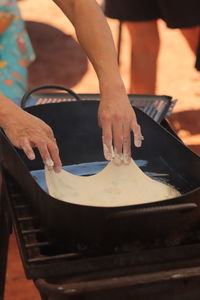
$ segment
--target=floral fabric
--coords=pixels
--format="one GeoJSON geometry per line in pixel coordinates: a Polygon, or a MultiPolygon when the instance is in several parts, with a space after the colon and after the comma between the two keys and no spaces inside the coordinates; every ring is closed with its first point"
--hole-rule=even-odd
{"type": "Polygon", "coordinates": [[[12,100],[18,104],[25,91],[27,82],[27,67],[32,60],[34,60],[34,53],[27,33],[17,4],[17,0],[0,0],[0,28],[3,30],[0,30],[0,93],[2,93],[12,100]],[[10,23],[5,26],[6,22],[9,18],[11,19],[10,23]]]}

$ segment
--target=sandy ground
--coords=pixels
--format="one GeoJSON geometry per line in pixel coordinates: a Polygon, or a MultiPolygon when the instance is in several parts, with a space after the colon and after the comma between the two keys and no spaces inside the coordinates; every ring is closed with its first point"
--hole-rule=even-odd
{"type": "MultiPolygon", "coordinates": [[[[74,89],[75,92],[95,93],[98,92],[98,84],[97,79],[92,67],[87,61],[84,53],[76,42],[75,34],[73,28],[61,12],[52,1],[46,0],[41,1],[29,0],[20,3],[23,16],[26,20],[34,22],[28,24],[31,35],[34,41],[36,52],[39,56],[38,60],[30,67],[30,87],[38,84],[52,82],[61,83],[74,89]]],[[[170,122],[184,142],[197,153],[200,154],[200,120],[199,116],[200,108],[200,75],[195,71],[193,67],[195,59],[187,44],[178,30],[171,30],[166,28],[164,23],[160,21],[159,26],[161,38],[161,49],[159,58],[158,71],[157,94],[161,95],[163,94],[171,96],[178,101],[170,118],[170,122]]],[[[6,290],[6,295],[5,300],[34,300],[39,299],[39,295],[31,281],[26,281],[14,236],[12,234],[10,245],[6,290]]],[[[121,72],[128,91],[129,84],[129,63],[130,46],[128,34],[124,27],[122,39],[121,72]]],[[[115,41],[117,40],[118,26],[117,21],[109,20],[115,41]]]]}

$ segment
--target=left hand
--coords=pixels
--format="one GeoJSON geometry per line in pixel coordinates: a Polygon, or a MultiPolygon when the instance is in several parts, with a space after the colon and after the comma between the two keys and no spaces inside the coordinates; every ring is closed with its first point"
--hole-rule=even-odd
{"type": "Polygon", "coordinates": [[[14,146],[23,150],[27,157],[31,160],[35,159],[34,147],[38,148],[41,156],[44,163],[48,167],[53,167],[55,172],[60,172],[61,168],[61,160],[60,160],[58,147],[52,130],[47,124],[40,119],[24,111],[20,108],[12,104],[13,108],[14,109],[10,109],[9,114],[1,125],[5,133],[14,146]]]}
{"type": "Polygon", "coordinates": [[[142,143],[143,138],[141,132],[140,126],[137,122],[136,116],[134,111],[130,103],[127,94],[118,95],[109,99],[105,97],[102,97],[99,107],[98,116],[99,120],[99,124],[102,128],[102,135],[103,143],[104,155],[107,160],[112,160],[113,158],[117,165],[123,162],[126,164],[129,164],[131,157],[131,139],[130,132],[133,131],[134,135],[134,143],[136,147],[140,147],[142,143]],[[113,143],[114,145],[114,154],[113,151],[113,143]]]}

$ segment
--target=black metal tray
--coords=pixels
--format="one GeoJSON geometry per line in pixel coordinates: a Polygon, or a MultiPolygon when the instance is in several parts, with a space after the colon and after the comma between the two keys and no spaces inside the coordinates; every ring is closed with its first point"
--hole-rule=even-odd
{"type": "MultiPolygon", "coordinates": [[[[11,174],[27,195],[40,221],[46,229],[51,240],[67,247],[75,248],[77,243],[82,244],[88,243],[93,246],[111,246],[117,243],[128,242],[135,240],[151,240],[157,238],[166,239],[174,235],[182,235],[194,228],[199,227],[200,215],[200,158],[173,136],[140,110],[136,109],[136,113],[139,121],[142,126],[142,131],[145,138],[142,148],[138,149],[132,145],[132,154],[135,160],[146,160],[147,164],[142,171],[160,174],[168,174],[167,179],[168,183],[174,185],[183,195],[177,198],[157,202],[120,208],[121,207],[104,208],[75,205],[57,200],[51,197],[38,185],[29,171],[43,169],[43,164],[38,153],[35,161],[29,161],[21,151],[16,151],[2,134],[0,143],[3,167],[11,174]]],[[[98,126],[97,119],[98,101],[81,101],[41,105],[27,108],[27,111],[41,118],[53,128],[59,147],[63,165],[69,165],[104,161],[101,139],[101,131],[98,126]]]]}
{"type": "MultiPolygon", "coordinates": [[[[30,106],[52,103],[70,102],[77,101],[83,101],[100,100],[100,94],[76,94],[71,90],[61,86],[56,86],[50,85],[48,86],[40,86],[26,93],[22,100],[21,104],[22,108],[30,106]],[[41,92],[41,90],[46,90],[44,89],[53,90],[53,92],[41,92]],[[67,91],[69,93],[57,92],[57,90],[67,91]]],[[[132,105],[138,108],[144,112],[148,115],[153,119],[159,123],[166,117],[166,115],[171,113],[176,101],[172,99],[172,97],[164,95],[144,95],[130,94],[128,96],[130,101],[132,105]]]]}

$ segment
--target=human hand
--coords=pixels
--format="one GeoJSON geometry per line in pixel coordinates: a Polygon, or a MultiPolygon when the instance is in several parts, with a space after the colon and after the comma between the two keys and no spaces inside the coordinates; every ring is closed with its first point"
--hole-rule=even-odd
{"type": "Polygon", "coordinates": [[[44,163],[48,167],[53,167],[55,172],[59,172],[61,169],[61,161],[59,156],[59,152],[53,132],[51,128],[44,122],[40,119],[24,111],[16,106],[14,111],[10,111],[10,115],[4,125],[1,126],[7,136],[14,146],[23,150],[27,156],[31,160],[35,160],[35,154],[32,147],[37,147],[44,163]]]}
{"type": "Polygon", "coordinates": [[[118,94],[111,98],[102,97],[100,102],[98,114],[99,119],[99,123],[102,128],[102,135],[103,143],[104,155],[107,160],[111,160],[114,158],[115,164],[121,164],[123,161],[125,164],[129,164],[131,157],[131,141],[130,132],[133,131],[134,135],[134,143],[136,147],[140,147],[142,143],[143,138],[140,127],[137,122],[136,116],[134,111],[129,101],[128,96],[124,93],[118,94]],[[113,149],[113,143],[114,145],[114,152],[113,149]]]}

